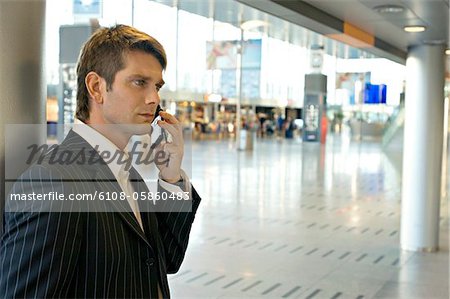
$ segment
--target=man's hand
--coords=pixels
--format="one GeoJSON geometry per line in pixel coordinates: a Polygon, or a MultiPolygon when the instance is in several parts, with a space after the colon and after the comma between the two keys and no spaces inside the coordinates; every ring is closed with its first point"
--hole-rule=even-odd
{"type": "Polygon", "coordinates": [[[159,114],[165,121],[160,120],[157,124],[171,135],[171,140],[167,141],[163,139],[161,143],[155,149],[156,156],[164,157],[163,159],[159,158],[155,163],[159,170],[162,179],[169,183],[177,183],[181,178],[181,167],[184,151],[184,142],[183,138],[182,127],[178,120],[172,115],[164,111],[160,111],[159,114]]]}

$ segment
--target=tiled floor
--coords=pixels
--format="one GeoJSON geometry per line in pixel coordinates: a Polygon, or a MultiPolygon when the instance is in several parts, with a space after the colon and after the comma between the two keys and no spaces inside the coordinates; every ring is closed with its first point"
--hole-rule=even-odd
{"type": "Polygon", "coordinates": [[[330,136],[326,145],[296,141],[259,140],[254,152],[237,152],[230,141],[206,141],[193,143],[193,182],[203,199],[195,221],[185,261],[178,273],[169,277],[173,298],[416,298],[449,298],[449,228],[447,203],[443,201],[441,212],[441,251],[433,254],[406,252],[399,249],[401,165],[398,154],[384,154],[378,142],[354,142],[345,137],[330,136]]]}

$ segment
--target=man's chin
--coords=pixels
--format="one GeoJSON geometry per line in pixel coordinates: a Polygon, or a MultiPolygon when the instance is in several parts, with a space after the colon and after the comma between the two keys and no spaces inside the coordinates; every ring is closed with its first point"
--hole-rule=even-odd
{"type": "Polygon", "coordinates": [[[150,123],[142,123],[138,124],[123,124],[117,125],[116,129],[118,132],[122,132],[128,135],[142,135],[151,133],[151,128],[152,130],[150,123]]]}
{"type": "Polygon", "coordinates": [[[139,124],[130,125],[130,129],[129,132],[133,134],[131,135],[142,135],[151,133],[151,123],[143,122],[145,123],[139,124]]]}

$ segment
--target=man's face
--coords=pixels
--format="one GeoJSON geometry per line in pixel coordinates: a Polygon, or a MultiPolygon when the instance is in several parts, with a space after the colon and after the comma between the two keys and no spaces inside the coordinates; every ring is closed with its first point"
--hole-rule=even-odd
{"type": "Polygon", "coordinates": [[[102,92],[103,100],[100,121],[106,124],[149,124],[153,121],[155,112],[160,100],[158,92],[164,83],[162,76],[162,68],[159,62],[153,55],[140,51],[132,51],[124,54],[124,61],[125,67],[116,73],[111,89],[107,92],[105,84],[102,92]]]}

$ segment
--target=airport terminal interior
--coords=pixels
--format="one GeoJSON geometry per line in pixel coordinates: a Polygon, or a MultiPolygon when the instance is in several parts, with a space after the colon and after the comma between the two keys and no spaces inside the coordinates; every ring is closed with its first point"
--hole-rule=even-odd
{"type": "Polygon", "coordinates": [[[211,141],[194,144],[192,151],[205,154],[193,156],[193,183],[205,199],[197,215],[185,261],[179,273],[169,278],[174,298],[422,298],[448,298],[449,244],[448,200],[441,201],[440,250],[433,254],[402,251],[399,245],[401,174],[401,153],[386,154],[378,143],[373,141],[353,142],[344,134],[337,134],[329,137],[326,145],[289,140],[262,140],[252,153],[241,152],[237,155],[229,141],[211,141]]]}
{"type": "Polygon", "coordinates": [[[134,26],[158,39],[167,51],[168,65],[164,73],[165,86],[160,90],[161,106],[180,120],[186,137],[186,171],[202,199],[192,230],[184,262],[177,274],[168,275],[172,298],[403,298],[449,298],[449,213],[448,196],[450,189],[448,138],[449,124],[450,67],[449,0],[94,0],[46,0],[44,40],[47,138],[51,144],[61,139],[56,125],[73,123],[76,104],[76,63],[81,46],[96,28],[120,23],[134,26]]]}

